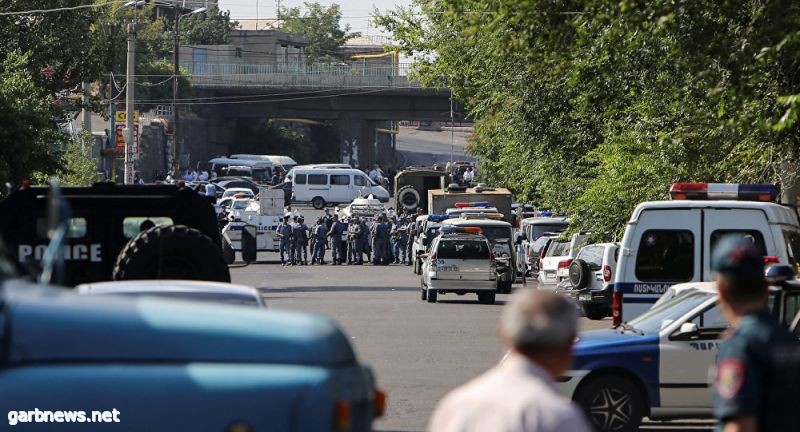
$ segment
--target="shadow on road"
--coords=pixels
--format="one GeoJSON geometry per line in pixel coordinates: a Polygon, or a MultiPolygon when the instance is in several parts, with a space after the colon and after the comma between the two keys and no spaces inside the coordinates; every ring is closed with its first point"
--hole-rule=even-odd
{"type": "MultiPolygon", "coordinates": [[[[446,305],[447,304],[468,304],[483,305],[476,300],[437,300],[437,303],[446,305]]],[[[505,305],[507,302],[503,300],[496,300],[494,305],[505,305]]]]}

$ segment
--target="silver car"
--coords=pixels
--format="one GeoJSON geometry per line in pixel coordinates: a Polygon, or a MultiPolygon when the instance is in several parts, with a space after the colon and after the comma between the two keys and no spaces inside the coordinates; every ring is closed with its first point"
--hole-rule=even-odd
{"type": "Polygon", "coordinates": [[[459,228],[451,228],[448,232],[442,233],[434,239],[430,247],[430,252],[423,255],[421,286],[421,298],[431,303],[437,302],[438,294],[453,293],[460,295],[471,293],[478,293],[479,302],[485,304],[494,304],[497,290],[497,272],[490,242],[482,235],[477,233],[481,229],[459,228]]]}

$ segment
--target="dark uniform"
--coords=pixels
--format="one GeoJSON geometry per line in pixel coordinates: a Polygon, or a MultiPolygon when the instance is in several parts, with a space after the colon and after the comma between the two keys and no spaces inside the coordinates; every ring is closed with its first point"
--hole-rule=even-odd
{"type": "Polygon", "coordinates": [[[781,431],[800,430],[800,341],[773,319],[767,309],[741,316],[738,326],[732,332],[729,338],[721,343],[719,347],[714,402],[714,416],[722,422],[741,416],[756,416],[759,431],[781,431]]]}

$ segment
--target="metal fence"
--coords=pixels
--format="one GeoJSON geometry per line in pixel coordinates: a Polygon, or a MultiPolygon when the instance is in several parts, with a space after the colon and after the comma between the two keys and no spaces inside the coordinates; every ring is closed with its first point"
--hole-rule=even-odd
{"type": "Polygon", "coordinates": [[[403,63],[396,65],[371,65],[363,63],[342,64],[243,64],[198,63],[186,63],[181,66],[188,71],[193,86],[206,87],[243,87],[266,86],[295,87],[344,88],[387,87],[407,87],[420,88],[420,84],[413,80],[409,80],[407,76],[411,68],[411,64],[403,63]]]}

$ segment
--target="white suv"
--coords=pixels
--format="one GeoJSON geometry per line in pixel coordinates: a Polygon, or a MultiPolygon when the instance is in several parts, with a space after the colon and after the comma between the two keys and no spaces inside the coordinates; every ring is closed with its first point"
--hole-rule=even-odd
{"type": "Polygon", "coordinates": [[[431,303],[436,302],[438,294],[453,293],[460,295],[471,293],[478,293],[479,303],[494,304],[497,287],[497,274],[492,252],[492,247],[486,237],[477,233],[481,229],[461,228],[450,228],[432,241],[429,254],[423,254],[421,285],[421,298],[431,303]]]}
{"type": "Polygon", "coordinates": [[[556,292],[573,298],[581,307],[586,317],[593,320],[601,320],[610,314],[613,291],[613,283],[619,251],[619,243],[598,243],[583,247],[569,265],[568,272],[568,278],[557,285],[556,292]]]}

